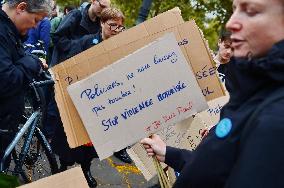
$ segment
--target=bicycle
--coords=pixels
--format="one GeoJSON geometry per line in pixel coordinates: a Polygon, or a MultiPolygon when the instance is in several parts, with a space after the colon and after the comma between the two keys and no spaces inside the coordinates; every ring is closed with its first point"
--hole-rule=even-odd
{"type": "MultiPolygon", "coordinates": [[[[25,101],[25,111],[23,115],[23,119],[25,123],[19,125],[16,135],[6,150],[0,164],[0,172],[16,176],[21,177],[24,183],[28,183],[35,180],[52,175],[60,171],[58,169],[57,161],[54,154],[48,141],[41,130],[42,126],[42,121],[45,117],[46,111],[46,105],[44,93],[42,87],[52,85],[55,83],[50,76],[45,72],[43,72],[42,77],[43,81],[38,81],[34,79],[29,85],[29,88],[26,94],[25,101]],[[6,165],[7,159],[11,154],[12,158],[8,165],[6,165]]],[[[0,134],[8,134],[12,135],[16,134],[12,131],[6,130],[0,130],[0,134]]],[[[40,51],[36,51],[36,53],[40,53],[41,55],[45,55],[40,51]]]]}
{"type": "MultiPolygon", "coordinates": [[[[31,181],[54,174],[58,172],[58,167],[55,155],[52,151],[49,143],[44,135],[41,130],[42,120],[45,107],[44,95],[41,87],[47,85],[54,84],[54,82],[51,78],[43,81],[33,81],[30,85],[31,90],[28,92],[34,92],[34,95],[32,95],[27,98],[30,103],[30,106],[25,106],[29,108],[23,116],[24,120],[28,114],[33,111],[29,117],[24,125],[20,124],[17,132],[15,137],[6,150],[0,164],[0,171],[3,172],[18,176],[20,175],[25,183],[31,182],[31,181]],[[10,155],[12,153],[12,160],[10,164],[6,169],[4,166],[5,162],[10,155]]],[[[1,133],[10,134],[14,134],[6,130],[0,130],[0,135],[1,133]]]]}

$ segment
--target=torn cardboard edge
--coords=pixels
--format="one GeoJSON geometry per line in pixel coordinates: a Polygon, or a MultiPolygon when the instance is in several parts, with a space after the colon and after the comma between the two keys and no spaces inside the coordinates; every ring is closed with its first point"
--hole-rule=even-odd
{"type": "Polygon", "coordinates": [[[67,188],[65,187],[72,188],[79,188],[77,187],[83,188],[87,188],[89,187],[85,178],[82,170],[81,167],[75,167],[60,173],[52,175],[47,177],[28,184],[19,187],[22,188],[48,188],[52,187],[59,188],[67,188]]]}
{"type": "MultiPolygon", "coordinates": [[[[169,12],[164,13],[122,33],[107,40],[79,54],[52,68],[56,79],[55,90],[55,96],[59,109],[61,117],[70,147],[76,147],[84,144],[90,141],[89,137],[75,108],[66,90],[67,84],[65,80],[66,75],[72,75],[76,70],[79,76],[72,79],[78,81],[98,70],[125,56],[157,38],[165,33],[174,31],[178,37],[179,40],[184,37],[197,37],[195,41],[191,41],[190,45],[186,47],[182,46],[182,50],[187,59],[192,63],[190,65],[194,73],[203,68],[201,62],[207,62],[206,66],[213,66],[213,60],[208,51],[200,34],[200,32],[194,21],[183,23],[182,17],[175,12],[167,11],[169,12]],[[171,25],[164,25],[153,32],[146,31],[152,29],[159,22],[173,24],[171,25]],[[128,42],[123,43],[124,45],[120,46],[116,40],[123,42],[123,38],[129,39],[128,42]],[[185,30],[184,27],[191,27],[192,31],[185,30]],[[129,42],[131,37],[128,35],[134,35],[133,41],[129,42]],[[198,58],[198,62],[195,62],[194,58],[198,58]],[[201,56],[200,54],[206,54],[205,56],[201,56]],[[141,30],[141,27],[143,32],[137,32],[141,30]],[[115,47],[111,46],[113,42],[115,47]],[[97,63],[94,67],[94,62],[94,61],[97,63]],[[112,51],[106,51],[110,49],[112,51]]],[[[224,94],[216,75],[209,81],[213,83],[212,87],[217,90],[217,94],[206,98],[209,100],[224,95],[224,94]]],[[[208,81],[202,80],[198,80],[199,86],[206,85],[208,81]]]]}
{"type": "Polygon", "coordinates": [[[115,152],[135,143],[145,137],[157,131],[163,127],[166,127],[208,108],[207,104],[194,75],[177,42],[174,33],[166,33],[161,37],[113,63],[101,69],[80,81],[69,85],[67,89],[85,126],[92,141],[101,160],[110,156],[115,152]],[[127,109],[130,109],[142,100],[151,98],[152,104],[150,109],[145,108],[142,113],[138,113],[128,118],[119,114],[127,109]],[[174,95],[160,102],[157,96],[158,92],[163,92],[174,85],[181,82],[186,87],[174,95]],[[88,97],[87,90],[94,94],[94,84],[103,91],[92,99],[88,97]],[[109,100],[121,95],[121,91],[129,91],[130,95],[120,98],[119,102],[115,102],[109,103],[109,100]],[[112,89],[104,93],[104,88],[115,81],[120,84],[112,89]],[[161,122],[159,128],[150,128],[147,132],[146,127],[158,120],[161,122]],[[155,58],[165,57],[168,53],[176,55],[167,57],[171,59],[162,59],[162,63],[157,63],[155,58]],[[142,72],[136,71],[147,64],[148,68],[142,72]],[[188,106],[190,100],[191,108],[181,112],[177,107],[184,109],[189,107],[188,106]],[[94,113],[94,106],[102,106],[98,112],[94,113]],[[133,76],[130,80],[126,75],[133,72],[133,76]],[[166,120],[163,119],[170,114],[176,114],[166,120]],[[82,91],[86,92],[82,99],[82,91]],[[159,74],[159,79],[156,78],[159,74]]]}
{"type": "Polygon", "coordinates": [[[176,7],[156,16],[138,25],[127,30],[100,43],[100,45],[93,46],[93,47],[86,50],[77,55],[72,57],[61,63],[56,65],[57,66],[52,67],[53,72],[57,73],[59,71],[67,68],[75,64],[77,64],[76,60],[77,58],[88,57],[85,59],[91,59],[106,52],[106,51],[110,51],[120,47],[124,45],[127,45],[149,35],[153,35],[169,28],[174,27],[185,22],[181,16],[180,8],[176,7]],[[138,31],[139,35],[131,35],[131,33],[137,33],[138,31]],[[162,25],[155,24],[158,20],[162,25]],[[163,17],[167,17],[169,19],[163,19],[163,17]]]}
{"type": "MultiPolygon", "coordinates": [[[[74,112],[74,110],[71,113],[69,106],[75,110],[75,107],[67,101],[71,101],[71,100],[68,94],[66,96],[66,87],[63,87],[59,74],[63,72],[67,73],[65,70],[77,64],[76,59],[82,58],[82,62],[81,60],[80,63],[87,62],[91,59],[97,56],[102,55],[107,55],[107,49],[115,43],[117,47],[116,38],[122,38],[127,40],[118,40],[124,44],[125,44],[141,39],[141,35],[146,37],[148,34],[148,30],[155,28],[151,33],[154,34],[166,29],[169,27],[173,27],[178,24],[184,22],[180,14],[180,10],[177,8],[175,8],[157,16],[137,26],[123,32],[118,35],[111,38],[77,55],[59,64],[52,68],[56,82],[55,87],[55,97],[59,107],[60,114],[64,127],[67,137],[69,145],[73,147],[79,146],[90,141],[90,140],[84,127],[80,126],[73,125],[72,115],[70,114],[74,113],[78,115],[77,111],[74,112]],[[155,22],[162,22],[164,27],[159,26],[158,29],[155,22]],[[83,137],[76,137],[77,133],[79,135],[83,135],[83,137]],[[130,35],[131,32],[138,33],[134,35],[130,35]],[[168,19],[164,19],[165,16],[168,19]],[[142,27],[142,32],[140,31],[142,27]],[[146,24],[146,26],[143,25],[146,24]]],[[[82,125],[82,121],[78,119],[79,123],[76,124],[82,125]]]]}

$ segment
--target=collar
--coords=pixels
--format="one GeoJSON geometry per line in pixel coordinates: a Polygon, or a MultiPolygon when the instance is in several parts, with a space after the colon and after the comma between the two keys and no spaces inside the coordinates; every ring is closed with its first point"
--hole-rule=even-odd
{"type": "Polygon", "coordinates": [[[1,23],[2,21],[1,25],[4,23],[2,22],[6,23],[9,29],[8,31],[7,31],[9,35],[13,35],[16,39],[17,41],[21,41],[22,40],[24,36],[21,36],[15,25],[6,13],[7,12],[3,11],[0,7],[0,20],[2,20],[1,23]]]}
{"type": "Polygon", "coordinates": [[[275,85],[284,85],[284,39],[274,45],[267,54],[267,55],[261,58],[253,59],[250,60],[242,58],[232,58],[230,63],[228,65],[228,72],[226,76],[231,84],[230,87],[231,93],[229,95],[237,100],[245,99],[250,96],[262,90],[264,90],[268,87],[275,85]]]}

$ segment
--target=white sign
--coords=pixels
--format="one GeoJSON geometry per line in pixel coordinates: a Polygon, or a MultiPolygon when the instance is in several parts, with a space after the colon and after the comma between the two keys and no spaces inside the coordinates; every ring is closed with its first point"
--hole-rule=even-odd
{"type": "Polygon", "coordinates": [[[190,116],[207,108],[207,104],[195,79],[190,67],[180,49],[175,38],[174,34],[170,33],[128,56],[103,69],[83,80],[71,85],[67,88],[72,100],[75,105],[77,110],[101,160],[111,155],[116,151],[135,143],[141,139],[166,127],[182,120],[190,116]]]}

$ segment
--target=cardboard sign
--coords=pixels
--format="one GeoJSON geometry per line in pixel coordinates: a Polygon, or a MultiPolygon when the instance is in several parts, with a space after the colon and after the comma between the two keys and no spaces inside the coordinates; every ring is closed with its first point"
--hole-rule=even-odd
{"type": "Polygon", "coordinates": [[[60,173],[44,178],[26,185],[20,186],[20,188],[48,188],[52,187],[57,188],[89,188],[88,184],[87,183],[82,170],[81,167],[75,167],[60,173]]]}
{"type": "Polygon", "coordinates": [[[228,94],[224,96],[213,100],[208,102],[208,105],[210,107],[206,110],[198,114],[199,116],[202,120],[207,125],[208,129],[210,129],[218,123],[220,119],[220,114],[221,110],[225,104],[229,101],[229,96],[228,94]]]}
{"type": "Polygon", "coordinates": [[[177,43],[174,34],[166,34],[166,35],[158,40],[111,65],[101,70],[87,78],[71,85],[67,88],[72,100],[76,107],[91,139],[101,160],[112,155],[114,151],[118,151],[163,128],[182,120],[207,108],[207,103],[183,54],[177,43]]]}
{"type": "Polygon", "coordinates": [[[207,128],[206,126],[198,114],[194,117],[194,118],[190,125],[189,129],[187,131],[185,138],[186,138],[182,143],[179,148],[183,149],[192,150],[193,150],[198,146],[202,139],[202,137],[201,133],[205,130],[207,130],[207,128]]]}
{"type": "MultiPolygon", "coordinates": [[[[200,133],[207,127],[200,118],[195,116],[194,118],[192,117],[186,119],[180,122],[175,125],[170,126],[157,133],[168,146],[185,149],[189,149],[191,150],[199,144],[201,140],[201,136],[200,133]]],[[[152,158],[148,156],[144,148],[141,144],[137,143],[134,146],[127,150],[128,153],[147,181],[148,181],[152,178],[157,174],[154,165],[152,158]]]]}
{"type": "Polygon", "coordinates": [[[211,55],[206,47],[204,40],[196,24],[192,21],[184,23],[179,10],[175,9],[161,14],[119,34],[59,64],[52,68],[54,74],[55,86],[55,96],[61,117],[70,147],[76,147],[91,141],[74,106],[67,92],[67,86],[83,79],[95,72],[112,63],[132,53],[136,50],[146,45],[160,37],[164,34],[170,32],[174,32],[179,45],[191,66],[200,87],[207,100],[210,100],[224,95],[222,88],[216,74],[211,55]]]}
{"type": "MultiPolygon", "coordinates": [[[[209,108],[202,112],[196,114],[194,118],[189,118],[178,123],[174,126],[170,126],[161,131],[157,133],[166,143],[167,145],[183,149],[194,150],[202,140],[202,136],[201,133],[205,130],[210,128],[218,123],[220,118],[220,111],[224,105],[228,102],[229,98],[228,93],[226,96],[215,99],[208,102],[209,108]]],[[[156,172],[152,158],[148,157],[146,152],[144,148],[141,144],[137,143],[130,149],[127,150],[128,153],[147,181],[148,181],[156,175],[156,172]]]]}

